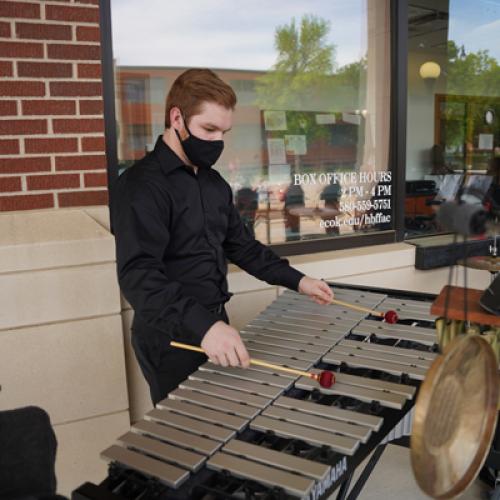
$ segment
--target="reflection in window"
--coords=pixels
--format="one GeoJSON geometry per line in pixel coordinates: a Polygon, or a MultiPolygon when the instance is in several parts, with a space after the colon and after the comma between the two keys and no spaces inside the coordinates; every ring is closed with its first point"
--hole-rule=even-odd
{"type": "Polygon", "coordinates": [[[235,203],[244,221],[262,242],[270,243],[339,236],[392,228],[392,176],[388,169],[389,111],[390,89],[389,0],[323,0],[315,3],[315,13],[301,2],[279,0],[268,5],[256,0],[243,4],[224,0],[215,6],[187,0],[180,9],[157,2],[154,17],[138,4],[113,0],[113,42],[116,64],[118,148],[120,162],[127,165],[142,157],[162,131],[165,100],[170,84],[188,67],[209,67],[232,86],[238,98],[233,127],[226,139],[224,152],[216,167],[232,187],[235,203]],[[232,23],[220,23],[221,16],[232,19],[232,23]],[[129,35],[131,25],[136,35],[132,41],[129,35]]]}
{"type": "Polygon", "coordinates": [[[499,200],[495,201],[495,194],[498,190],[497,166],[500,159],[500,36],[494,27],[500,18],[500,4],[484,0],[469,2],[462,0],[445,1],[430,7],[427,1],[411,0],[409,13],[408,108],[407,169],[405,222],[407,237],[436,233],[442,230],[436,222],[437,203],[443,200],[453,200],[462,185],[467,202],[483,204],[491,211],[498,213],[499,200]]]}

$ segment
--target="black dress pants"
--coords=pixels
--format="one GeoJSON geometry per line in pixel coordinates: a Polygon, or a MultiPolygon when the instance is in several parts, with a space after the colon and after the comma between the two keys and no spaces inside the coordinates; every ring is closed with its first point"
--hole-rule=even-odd
{"type": "MultiPolygon", "coordinates": [[[[136,357],[142,372],[149,386],[152,401],[154,405],[163,399],[191,374],[202,364],[207,361],[207,355],[177,348],[170,347],[171,337],[166,333],[150,327],[144,323],[138,318],[134,318],[131,340],[136,357]]],[[[221,320],[228,322],[228,316],[222,307],[220,311],[211,311],[220,316],[221,320]]],[[[183,337],[180,341],[189,344],[194,344],[193,339],[183,337]]]]}

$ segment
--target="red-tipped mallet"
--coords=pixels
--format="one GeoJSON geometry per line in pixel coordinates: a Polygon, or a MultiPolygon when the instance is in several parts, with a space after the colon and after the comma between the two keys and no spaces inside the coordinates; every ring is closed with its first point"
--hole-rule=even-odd
{"type": "MultiPolygon", "coordinates": [[[[323,388],[330,388],[335,382],[335,377],[332,371],[323,371],[318,374],[286,367],[280,365],[272,364],[258,359],[250,358],[250,364],[261,366],[280,371],[293,374],[307,377],[317,381],[323,388]]],[[[173,347],[194,351],[196,352],[205,353],[203,349],[199,347],[187,344],[171,341],[170,344],[173,347]]]]}
{"type": "Polygon", "coordinates": [[[318,374],[309,374],[310,377],[314,380],[318,381],[321,387],[328,388],[332,387],[332,386],[335,382],[335,376],[333,372],[325,370],[318,374]]]}
{"type": "Polygon", "coordinates": [[[399,318],[397,313],[393,310],[389,310],[384,313],[384,312],[375,311],[371,309],[356,305],[346,302],[335,299],[332,299],[331,303],[347,307],[357,311],[365,312],[378,317],[383,318],[386,323],[392,324],[397,323],[399,318]]]}

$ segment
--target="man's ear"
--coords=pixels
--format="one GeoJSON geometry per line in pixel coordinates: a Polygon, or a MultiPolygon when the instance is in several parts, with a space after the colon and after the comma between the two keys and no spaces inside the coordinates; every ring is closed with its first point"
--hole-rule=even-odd
{"type": "Polygon", "coordinates": [[[182,140],[186,139],[189,135],[186,129],[183,116],[179,108],[175,106],[170,109],[170,122],[172,127],[178,131],[180,135],[182,140]]]}
{"type": "Polygon", "coordinates": [[[170,113],[170,121],[171,125],[179,131],[180,131],[184,128],[183,125],[183,120],[181,112],[179,108],[175,106],[173,106],[170,110],[169,115],[170,113]]]}

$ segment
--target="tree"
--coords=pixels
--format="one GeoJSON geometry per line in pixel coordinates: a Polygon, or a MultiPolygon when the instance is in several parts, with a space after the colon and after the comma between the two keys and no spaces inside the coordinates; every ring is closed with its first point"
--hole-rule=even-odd
{"type": "Polygon", "coordinates": [[[335,49],[334,45],[326,43],[326,37],[330,29],[329,22],[314,15],[306,15],[302,17],[299,28],[294,17],[290,24],[278,27],[275,33],[275,47],[278,53],[277,60],[271,71],[256,80],[257,104],[263,109],[310,109],[311,102],[322,92],[328,83],[329,77],[333,74],[335,49]]]}

